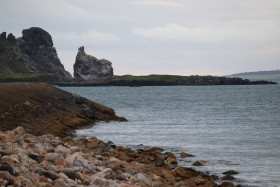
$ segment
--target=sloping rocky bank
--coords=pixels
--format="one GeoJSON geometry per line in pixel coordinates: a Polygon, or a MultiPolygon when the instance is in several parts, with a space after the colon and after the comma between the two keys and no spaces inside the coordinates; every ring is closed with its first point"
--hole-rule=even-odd
{"type": "Polygon", "coordinates": [[[36,135],[51,134],[58,136],[66,136],[72,133],[76,129],[85,126],[91,125],[98,121],[109,121],[113,120],[118,121],[124,121],[127,119],[116,116],[114,110],[112,109],[79,96],[70,93],[45,83],[0,83],[0,130],[11,130],[19,126],[23,126],[26,130],[28,132],[36,135]]]}
{"type": "Polygon", "coordinates": [[[62,139],[53,135],[48,134],[40,136],[36,136],[25,132],[24,128],[18,127],[11,131],[0,131],[0,153],[1,157],[0,162],[0,186],[93,186],[131,187],[142,186],[153,186],[157,187],[168,186],[209,187],[230,187],[235,186],[228,181],[218,185],[213,181],[218,177],[208,175],[190,168],[178,167],[176,158],[173,154],[168,152],[164,153],[162,149],[158,148],[147,148],[134,151],[130,149],[115,145],[111,142],[103,142],[95,138],[75,137],[66,137],[62,139]]]}

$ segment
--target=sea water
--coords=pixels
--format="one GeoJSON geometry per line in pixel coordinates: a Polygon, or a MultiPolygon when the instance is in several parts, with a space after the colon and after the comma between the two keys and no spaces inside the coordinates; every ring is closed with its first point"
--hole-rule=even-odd
{"type": "Polygon", "coordinates": [[[62,87],[66,90],[115,109],[117,115],[125,117],[129,122],[121,122],[99,123],[91,128],[77,131],[77,134],[92,137],[96,137],[104,141],[112,141],[116,144],[138,149],[141,143],[145,146],[159,146],[178,155],[180,165],[190,167],[194,161],[199,160],[209,161],[204,166],[193,168],[203,171],[208,171],[221,177],[223,172],[234,169],[239,172],[234,183],[246,186],[280,186],[280,85],[252,85],[250,86],[181,86],[159,87],[62,87]],[[182,151],[196,155],[192,158],[181,159],[178,154],[182,151]]]}

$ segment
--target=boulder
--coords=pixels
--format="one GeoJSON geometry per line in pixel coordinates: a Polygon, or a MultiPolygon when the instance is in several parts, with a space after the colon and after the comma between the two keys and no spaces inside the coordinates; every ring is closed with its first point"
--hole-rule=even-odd
{"type": "Polygon", "coordinates": [[[226,175],[222,177],[221,176],[221,180],[232,180],[236,179],[236,178],[230,175],[226,175]]]}
{"type": "Polygon", "coordinates": [[[141,173],[139,173],[134,176],[137,180],[138,180],[144,183],[148,186],[152,186],[152,180],[147,177],[141,173]]]}
{"type": "Polygon", "coordinates": [[[93,56],[89,55],[86,54],[84,50],[84,46],[83,46],[78,49],[78,51],[75,62],[74,67],[74,76],[75,78],[79,78],[84,80],[88,80],[100,78],[109,77],[113,76],[113,72],[112,63],[109,61],[105,59],[100,59],[100,60],[93,56]]]}
{"type": "Polygon", "coordinates": [[[182,152],[181,151],[180,155],[182,158],[189,157],[196,157],[193,155],[188,153],[182,152]]]}
{"type": "Polygon", "coordinates": [[[235,175],[240,173],[234,170],[230,170],[225,172],[224,172],[221,174],[228,175],[235,175]]]}
{"type": "Polygon", "coordinates": [[[220,184],[219,187],[235,187],[235,185],[233,183],[229,182],[224,182],[220,184]]]}
{"type": "Polygon", "coordinates": [[[204,166],[204,164],[200,161],[196,161],[191,165],[196,166],[204,166]]]}
{"type": "Polygon", "coordinates": [[[199,173],[195,170],[191,168],[179,167],[178,167],[174,169],[174,171],[177,175],[178,176],[182,178],[187,179],[192,178],[198,176],[199,173]]]}

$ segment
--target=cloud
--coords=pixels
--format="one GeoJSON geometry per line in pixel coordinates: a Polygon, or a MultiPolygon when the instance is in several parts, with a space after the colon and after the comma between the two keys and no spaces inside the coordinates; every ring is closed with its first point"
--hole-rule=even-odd
{"type": "Polygon", "coordinates": [[[134,34],[151,39],[162,40],[191,41],[200,42],[204,42],[217,43],[230,41],[234,42],[239,41],[253,41],[258,42],[280,41],[280,34],[279,36],[280,29],[277,25],[277,21],[265,21],[245,20],[228,23],[222,23],[200,27],[185,27],[179,24],[171,23],[165,26],[161,27],[147,28],[149,29],[141,28],[137,28],[132,30],[134,34]]]}
{"type": "Polygon", "coordinates": [[[136,1],[138,2],[134,2],[130,4],[139,5],[148,5],[163,6],[179,6],[179,5],[178,3],[163,1],[136,1]]]}
{"type": "Polygon", "coordinates": [[[53,33],[53,37],[55,41],[59,41],[57,43],[63,43],[73,44],[73,46],[77,47],[81,45],[90,46],[95,46],[95,47],[99,46],[110,45],[118,43],[120,40],[120,38],[113,34],[105,32],[102,32],[95,30],[92,29],[85,32],[79,32],[81,33],[73,32],[59,32],[53,33]]]}

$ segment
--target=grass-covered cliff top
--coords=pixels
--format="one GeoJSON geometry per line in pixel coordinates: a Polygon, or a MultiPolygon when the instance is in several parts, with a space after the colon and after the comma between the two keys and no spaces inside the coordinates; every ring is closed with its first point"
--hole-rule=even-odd
{"type": "Polygon", "coordinates": [[[63,86],[166,86],[185,85],[189,86],[198,85],[240,85],[261,84],[274,84],[273,82],[263,81],[256,81],[252,82],[252,81],[246,79],[236,78],[223,77],[211,76],[200,76],[196,75],[190,76],[168,75],[155,75],[139,76],[126,75],[122,76],[116,76],[108,78],[98,79],[87,81],[76,80],[68,83],[57,83],[58,85],[63,86]]]}
{"type": "Polygon", "coordinates": [[[42,74],[32,74],[21,73],[17,74],[0,74],[0,83],[3,82],[54,82],[55,79],[53,75],[41,73],[42,74]]]}

